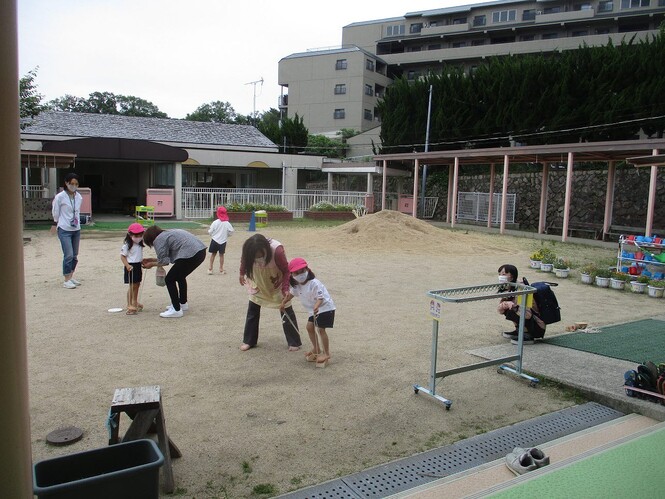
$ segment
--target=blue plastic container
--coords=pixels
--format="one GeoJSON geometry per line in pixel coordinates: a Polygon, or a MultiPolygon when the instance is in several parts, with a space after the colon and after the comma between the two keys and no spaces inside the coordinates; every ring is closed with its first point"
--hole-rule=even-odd
{"type": "Polygon", "coordinates": [[[163,455],[154,441],[147,439],[133,441],[45,460],[35,463],[33,467],[33,491],[39,498],[58,499],[120,499],[141,499],[150,498],[159,499],[159,469],[164,461],[163,455]]]}

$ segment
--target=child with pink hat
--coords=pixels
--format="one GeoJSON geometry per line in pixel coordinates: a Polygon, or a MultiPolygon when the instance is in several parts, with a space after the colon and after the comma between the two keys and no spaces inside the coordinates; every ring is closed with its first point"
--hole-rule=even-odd
{"type": "Polygon", "coordinates": [[[145,230],[141,224],[137,223],[132,223],[128,228],[120,253],[120,258],[124,268],[124,283],[129,285],[127,296],[127,315],[136,315],[137,312],[143,309],[143,305],[138,302],[138,296],[142,278],[142,267],[141,265],[143,257],[143,234],[145,230]]]}
{"type": "Polygon", "coordinates": [[[219,270],[220,274],[225,274],[224,265],[224,258],[227,240],[233,234],[234,229],[229,220],[226,208],[220,205],[217,209],[217,219],[213,221],[208,231],[211,236],[211,240],[208,251],[210,254],[208,274],[212,276],[215,257],[219,252],[219,270]]]}
{"type": "Polygon", "coordinates": [[[336,307],[325,285],[317,279],[303,258],[294,258],[289,263],[288,268],[290,273],[289,292],[283,299],[282,307],[294,297],[298,297],[309,314],[306,328],[312,344],[312,350],[306,353],[305,357],[308,362],[317,362],[317,367],[323,367],[330,359],[329,339],[325,328],[333,328],[336,307]],[[321,344],[318,343],[317,332],[321,340],[321,344]]]}

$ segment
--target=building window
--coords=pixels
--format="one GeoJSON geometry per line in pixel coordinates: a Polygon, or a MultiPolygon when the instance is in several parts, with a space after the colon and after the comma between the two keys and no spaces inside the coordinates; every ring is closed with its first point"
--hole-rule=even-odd
{"type": "Polygon", "coordinates": [[[427,50],[439,50],[443,47],[442,46],[439,42],[439,44],[434,44],[428,45],[427,50]]]}
{"type": "Polygon", "coordinates": [[[600,28],[595,30],[597,35],[603,35],[611,33],[609,32],[611,31],[607,28],[600,28]]]}
{"type": "Polygon", "coordinates": [[[484,15],[476,15],[478,16],[474,16],[473,22],[473,26],[476,27],[481,26],[485,26],[486,24],[486,16],[484,15]]]}
{"type": "Polygon", "coordinates": [[[373,60],[369,59],[367,59],[366,62],[366,70],[371,71],[375,71],[375,64],[373,60]]]}
{"type": "Polygon", "coordinates": [[[344,84],[337,84],[335,85],[334,94],[337,95],[341,95],[346,94],[346,85],[344,84]]]}
{"type": "Polygon", "coordinates": [[[556,7],[552,7],[544,8],[543,11],[544,14],[553,14],[560,13],[561,11],[561,7],[559,6],[554,6],[556,7]]]}
{"type": "Polygon", "coordinates": [[[471,43],[472,46],[480,46],[485,44],[485,39],[478,39],[476,40],[472,40],[471,43]]]}
{"type": "Polygon", "coordinates": [[[365,95],[372,96],[374,94],[372,86],[369,84],[365,84],[365,95]]]}
{"type": "Polygon", "coordinates": [[[558,38],[558,34],[556,33],[545,33],[542,35],[542,39],[545,40],[555,39],[558,38]]]}
{"type": "Polygon", "coordinates": [[[528,21],[535,20],[536,16],[536,10],[534,9],[528,9],[523,11],[522,18],[523,21],[528,21]]]}
{"type": "Polygon", "coordinates": [[[368,109],[364,109],[364,119],[367,120],[371,121],[373,120],[372,111],[368,109]]]}
{"type": "Polygon", "coordinates": [[[453,18],[452,24],[455,25],[467,24],[467,18],[465,17],[461,17],[459,18],[453,18]]]}
{"type": "Polygon", "coordinates": [[[404,35],[405,31],[405,25],[401,24],[402,25],[395,25],[387,26],[386,29],[386,35],[387,37],[404,35]]]}
{"type": "Polygon", "coordinates": [[[452,48],[461,48],[466,46],[466,42],[454,42],[451,44],[452,48]]]}
{"type": "Polygon", "coordinates": [[[175,173],[173,164],[159,164],[155,166],[154,174],[154,178],[155,186],[160,187],[170,186],[174,186],[175,182],[175,173]]]}
{"type": "Polygon", "coordinates": [[[533,35],[522,35],[520,38],[520,40],[524,42],[527,41],[533,41],[535,40],[535,36],[533,35]]]}
{"type": "Polygon", "coordinates": [[[643,7],[648,7],[650,4],[650,0],[622,0],[621,3],[621,8],[622,10],[638,8],[643,7]]]}
{"type": "Polygon", "coordinates": [[[435,27],[439,26],[439,21],[432,21],[429,23],[429,27],[435,27]]]}
{"type": "Polygon", "coordinates": [[[573,31],[572,33],[572,37],[588,36],[588,30],[581,30],[577,31],[573,31]]]}
{"type": "Polygon", "coordinates": [[[410,25],[410,31],[408,31],[412,34],[416,34],[421,32],[423,27],[423,23],[415,23],[410,25]]]}
{"type": "Polygon", "coordinates": [[[415,79],[417,75],[415,70],[409,70],[407,73],[407,80],[411,81],[415,79]]]}
{"type": "Polygon", "coordinates": [[[412,46],[407,48],[407,52],[420,52],[422,48],[421,46],[412,46]]]}
{"type": "Polygon", "coordinates": [[[492,13],[492,22],[497,23],[510,22],[515,21],[516,17],[516,10],[505,10],[503,11],[497,11],[492,13]]]}
{"type": "Polygon", "coordinates": [[[582,3],[578,4],[574,4],[573,9],[575,11],[591,10],[592,8],[591,4],[589,3],[582,3]]]}
{"type": "Polygon", "coordinates": [[[340,59],[336,61],[335,68],[337,70],[346,70],[347,68],[347,60],[345,59],[340,59]]]}
{"type": "Polygon", "coordinates": [[[611,0],[604,0],[606,1],[601,0],[598,5],[598,12],[612,12],[613,10],[613,1],[611,0]]]}
{"type": "Polygon", "coordinates": [[[344,119],[345,117],[345,109],[341,108],[342,109],[335,109],[334,112],[334,119],[344,119]]]}

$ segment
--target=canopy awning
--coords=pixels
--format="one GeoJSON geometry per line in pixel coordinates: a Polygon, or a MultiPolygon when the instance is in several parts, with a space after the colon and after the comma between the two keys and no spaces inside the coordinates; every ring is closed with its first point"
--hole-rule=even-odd
{"type": "Polygon", "coordinates": [[[21,150],[21,168],[72,168],[75,164],[76,154],[68,153],[58,153],[39,151],[21,150]]]}

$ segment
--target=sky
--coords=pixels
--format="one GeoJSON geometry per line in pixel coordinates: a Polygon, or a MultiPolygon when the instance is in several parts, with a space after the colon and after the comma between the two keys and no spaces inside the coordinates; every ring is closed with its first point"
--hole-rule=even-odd
{"type": "Polygon", "coordinates": [[[402,16],[406,13],[474,3],[463,0],[381,0],[339,0],[327,3],[293,0],[17,0],[18,15],[19,77],[38,68],[35,83],[44,103],[67,94],[85,98],[97,91],[138,97],[151,102],[172,118],[183,118],[203,104],[215,101],[229,102],[238,114],[245,115],[277,108],[281,88],[278,84],[278,61],[291,54],[319,48],[340,47],[342,38],[342,28],[350,23],[402,16]]]}

